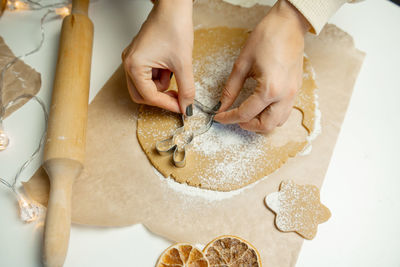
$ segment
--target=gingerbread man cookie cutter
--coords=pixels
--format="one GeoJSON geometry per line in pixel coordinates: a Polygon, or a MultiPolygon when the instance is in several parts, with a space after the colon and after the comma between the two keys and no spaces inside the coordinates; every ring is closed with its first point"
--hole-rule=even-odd
{"type": "Polygon", "coordinates": [[[186,163],[186,150],[191,146],[193,141],[195,137],[200,135],[208,131],[212,126],[214,117],[221,106],[220,102],[212,108],[209,108],[200,102],[195,99],[195,105],[200,111],[202,116],[206,115],[203,123],[194,127],[189,127],[185,121],[189,122],[196,119],[195,115],[191,117],[186,117],[182,114],[182,126],[178,128],[174,131],[172,135],[165,139],[156,142],[155,147],[157,151],[160,155],[172,155],[172,160],[175,166],[180,168],[185,167],[186,163]]]}

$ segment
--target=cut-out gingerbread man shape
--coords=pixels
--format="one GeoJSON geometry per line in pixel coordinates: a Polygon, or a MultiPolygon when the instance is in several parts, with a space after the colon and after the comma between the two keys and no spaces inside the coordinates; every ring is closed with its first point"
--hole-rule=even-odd
{"type": "Polygon", "coordinates": [[[276,214],[275,223],[278,229],[284,232],[295,232],[307,239],[313,239],[317,232],[318,224],[325,222],[330,218],[331,214],[328,208],[320,202],[320,191],[315,185],[300,185],[296,184],[292,181],[283,181],[280,186],[280,191],[269,194],[265,199],[266,205],[276,214]]]}

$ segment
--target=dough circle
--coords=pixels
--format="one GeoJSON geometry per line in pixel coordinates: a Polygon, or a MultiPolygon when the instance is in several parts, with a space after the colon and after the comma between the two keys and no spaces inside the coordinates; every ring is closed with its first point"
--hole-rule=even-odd
{"type": "MultiPolygon", "coordinates": [[[[140,107],[137,124],[137,135],[140,145],[155,168],[166,177],[170,176],[178,182],[210,190],[225,191],[236,190],[267,176],[281,167],[290,157],[294,157],[308,145],[307,136],[314,131],[314,127],[316,104],[315,93],[316,87],[312,68],[308,59],[304,57],[304,67],[303,84],[298,93],[293,111],[287,123],[267,135],[257,134],[240,129],[238,125],[222,125],[215,122],[211,129],[203,135],[196,137],[187,154],[187,162],[185,168],[176,168],[173,164],[171,157],[159,155],[155,149],[156,142],[170,136],[177,127],[181,126],[180,115],[156,108],[144,105],[140,107]]],[[[218,27],[206,29],[199,29],[195,31],[194,38],[193,61],[196,91],[196,99],[210,107],[218,102],[222,89],[231,71],[234,61],[237,57],[249,34],[247,29],[237,28],[218,27]]],[[[234,106],[238,106],[254,89],[256,84],[253,79],[248,79],[245,84],[234,106]]],[[[172,78],[170,90],[176,90],[176,80],[172,78]]]]}

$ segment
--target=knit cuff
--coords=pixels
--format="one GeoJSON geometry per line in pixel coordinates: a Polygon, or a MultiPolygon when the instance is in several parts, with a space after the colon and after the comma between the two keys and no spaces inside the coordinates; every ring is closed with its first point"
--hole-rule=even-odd
{"type": "Polygon", "coordinates": [[[311,32],[317,34],[319,34],[322,29],[329,19],[343,4],[347,2],[346,0],[288,0],[293,6],[297,8],[300,13],[306,18],[312,27],[311,32]]]}

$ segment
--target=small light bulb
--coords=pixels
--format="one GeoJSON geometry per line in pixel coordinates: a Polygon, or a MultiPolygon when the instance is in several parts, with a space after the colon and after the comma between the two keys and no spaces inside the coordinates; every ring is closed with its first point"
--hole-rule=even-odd
{"type": "Polygon", "coordinates": [[[70,14],[70,10],[66,5],[65,7],[57,8],[55,9],[55,13],[60,16],[63,17],[68,16],[70,14]]]}
{"type": "Polygon", "coordinates": [[[14,10],[15,9],[14,4],[15,3],[11,0],[8,0],[7,3],[7,8],[10,10],[14,10]]]}
{"type": "Polygon", "coordinates": [[[28,5],[26,3],[16,0],[18,1],[16,1],[12,4],[14,4],[14,9],[19,10],[23,10],[28,9],[28,5]]]}
{"type": "Polygon", "coordinates": [[[29,10],[29,4],[21,1],[15,0],[8,0],[7,3],[7,8],[10,10],[29,10]]]}
{"type": "Polygon", "coordinates": [[[5,132],[1,129],[1,126],[0,129],[0,151],[4,150],[8,147],[9,141],[9,139],[5,132]]]}
{"type": "Polygon", "coordinates": [[[32,202],[28,202],[25,198],[18,194],[18,201],[20,209],[20,218],[26,223],[32,222],[36,220],[39,216],[40,212],[40,207],[34,203],[32,202]]]}

